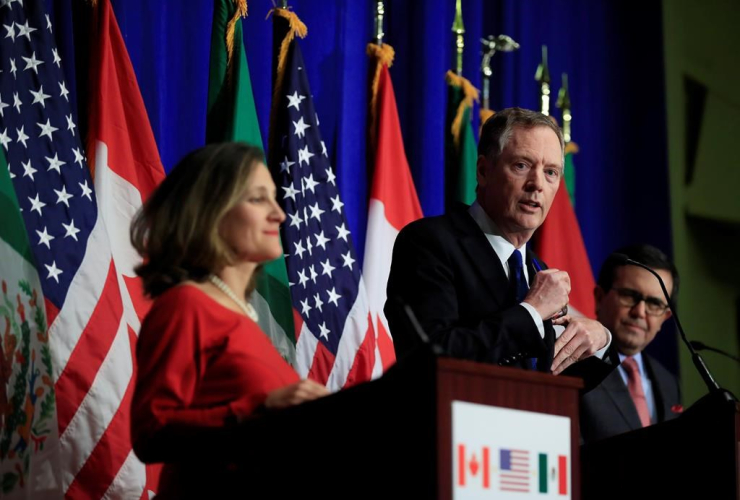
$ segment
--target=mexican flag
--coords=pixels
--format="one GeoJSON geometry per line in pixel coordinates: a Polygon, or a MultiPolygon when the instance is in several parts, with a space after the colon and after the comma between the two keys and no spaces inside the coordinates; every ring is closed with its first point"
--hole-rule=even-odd
{"type": "Polygon", "coordinates": [[[0,307],[0,401],[0,496],[7,499],[40,497],[47,498],[62,498],[61,484],[57,477],[60,469],[59,444],[51,354],[48,339],[43,293],[4,154],[0,153],[0,211],[3,215],[3,222],[0,226],[0,280],[1,284],[0,307]]]}
{"type": "MultiPolygon", "coordinates": [[[[215,0],[211,43],[208,108],[206,138],[208,142],[241,141],[264,148],[258,122],[242,35],[242,17],[246,15],[246,2],[242,0],[215,0]]],[[[283,257],[264,265],[258,280],[257,289],[250,299],[259,315],[259,324],[281,354],[290,363],[295,365],[295,331],[293,319],[293,311],[285,263],[283,257]]]]}
{"type": "Polygon", "coordinates": [[[449,70],[446,75],[446,79],[448,86],[448,98],[446,118],[446,146],[446,204],[449,208],[451,203],[460,202],[467,204],[472,204],[476,197],[475,190],[477,183],[476,175],[477,153],[477,146],[471,121],[473,102],[478,100],[478,90],[466,79],[449,70]]]}

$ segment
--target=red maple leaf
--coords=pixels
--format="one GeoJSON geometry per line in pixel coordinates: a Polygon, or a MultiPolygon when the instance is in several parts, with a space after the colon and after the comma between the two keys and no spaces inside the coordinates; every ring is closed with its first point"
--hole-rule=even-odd
{"type": "Polygon", "coordinates": [[[476,475],[479,468],[479,465],[476,459],[475,454],[473,454],[471,459],[469,463],[470,470],[472,475],[474,476],[476,475]]]}

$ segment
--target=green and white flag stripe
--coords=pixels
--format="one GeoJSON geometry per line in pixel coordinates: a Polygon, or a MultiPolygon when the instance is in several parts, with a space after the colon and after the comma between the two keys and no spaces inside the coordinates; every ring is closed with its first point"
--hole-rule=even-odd
{"type": "MultiPolygon", "coordinates": [[[[227,26],[238,10],[233,0],[215,0],[210,58],[209,95],[206,136],[207,142],[232,141],[241,141],[264,148],[258,122],[242,35],[242,20],[238,18],[234,27],[231,69],[229,65],[227,46],[227,26]]],[[[259,325],[267,333],[282,356],[293,365],[295,361],[295,334],[292,306],[285,263],[283,257],[264,265],[258,280],[257,289],[252,298],[252,303],[260,316],[259,325]]]]}
{"type": "Polygon", "coordinates": [[[23,221],[4,155],[0,150],[0,212],[2,216],[0,233],[0,368],[0,411],[4,416],[0,430],[0,497],[11,499],[28,498],[41,494],[45,498],[62,498],[59,478],[54,477],[59,471],[59,444],[51,354],[49,346],[43,294],[23,221]]]}

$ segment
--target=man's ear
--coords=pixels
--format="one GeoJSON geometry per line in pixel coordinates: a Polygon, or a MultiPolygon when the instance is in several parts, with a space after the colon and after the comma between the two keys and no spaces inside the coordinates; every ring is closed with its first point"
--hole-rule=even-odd
{"type": "Polygon", "coordinates": [[[476,171],[476,175],[478,186],[485,186],[486,176],[486,169],[488,165],[488,161],[484,155],[479,155],[477,160],[476,171]]]}
{"type": "Polygon", "coordinates": [[[600,303],[603,299],[606,294],[606,293],[598,284],[594,289],[595,309],[595,313],[598,315],[600,308],[600,303]]]}
{"type": "Polygon", "coordinates": [[[666,311],[662,320],[663,322],[667,320],[672,316],[672,312],[670,309],[666,309],[666,311]]]}

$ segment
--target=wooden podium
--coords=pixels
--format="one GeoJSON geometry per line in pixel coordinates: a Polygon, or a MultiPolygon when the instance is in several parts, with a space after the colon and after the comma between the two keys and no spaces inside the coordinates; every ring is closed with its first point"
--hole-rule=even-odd
{"type": "Polygon", "coordinates": [[[583,446],[583,498],[587,500],[596,499],[602,500],[632,498],[638,499],[645,498],[740,499],[740,407],[737,402],[728,400],[722,391],[706,395],[676,419],[583,446]]]}
{"type": "Polygon", "coordinates": [[[246,422],[229,439],[236,444],[249,492],[261,491],[268,498],[315,498],[370,498],[451,499],[453,490],[452,404],[454,400],[570,417],[571,449],[571,498],[580,499],[579,469],[578,391],[582,380],[433,356],[429,351],[420,350],[414,355],[401,361],[378,380],[349,389],[325,398],[246,422]]]}

